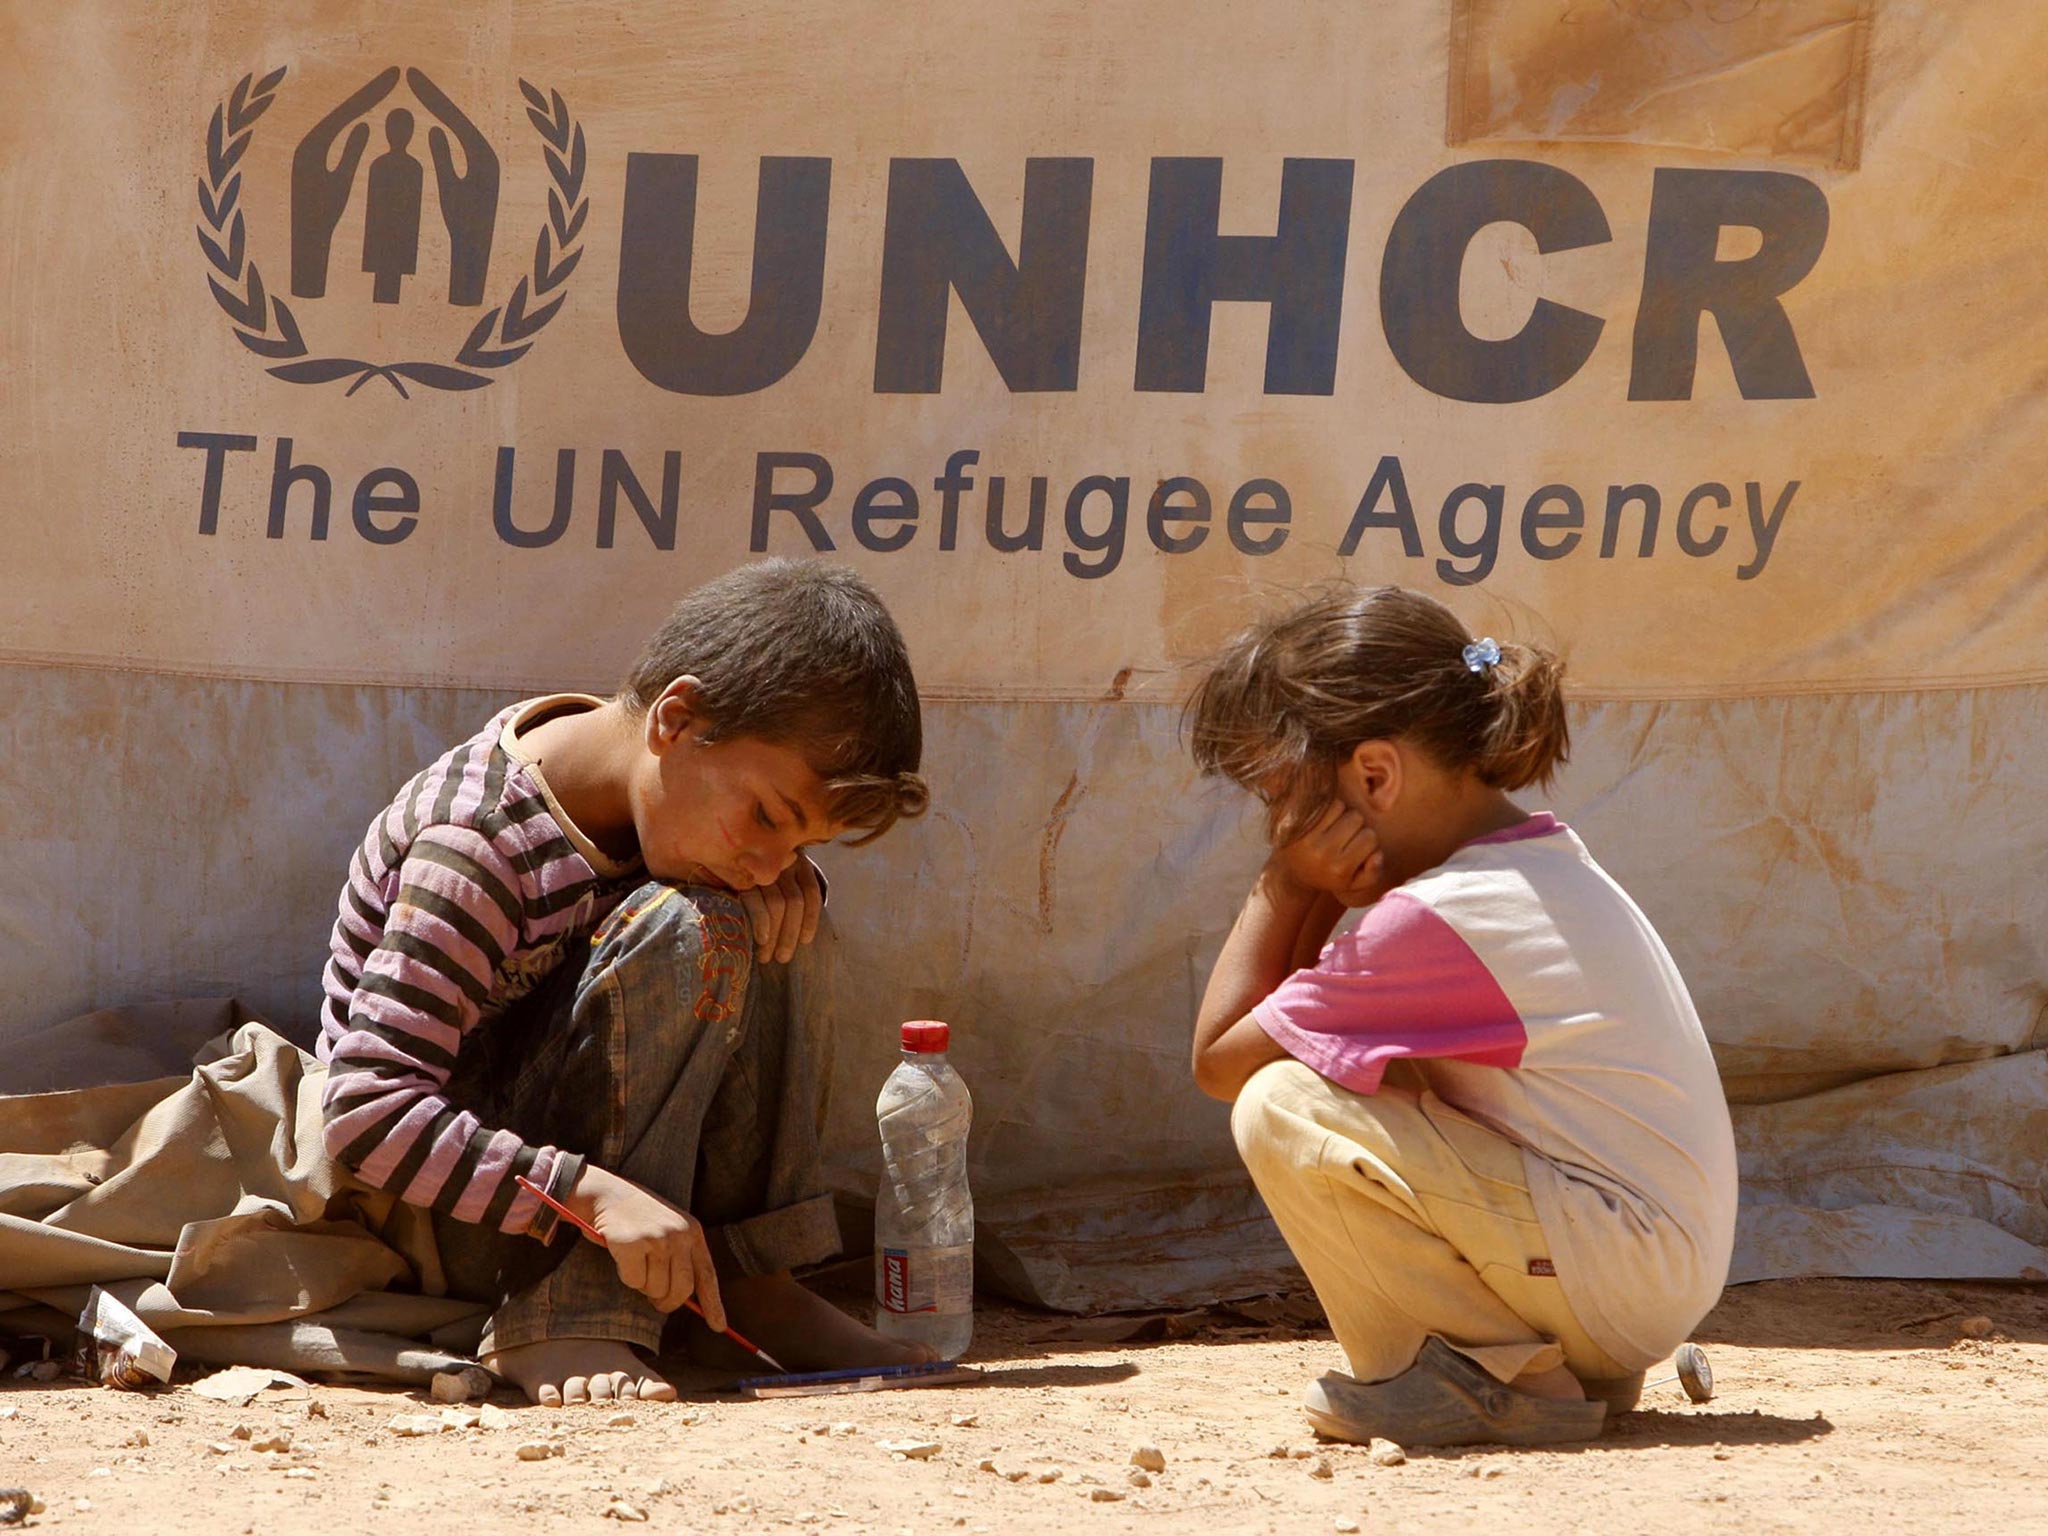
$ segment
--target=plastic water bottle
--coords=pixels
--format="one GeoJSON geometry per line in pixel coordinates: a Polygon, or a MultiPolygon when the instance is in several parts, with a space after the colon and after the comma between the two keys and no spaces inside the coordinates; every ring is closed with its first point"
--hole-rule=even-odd
{"type": "Polygon", "coordinates": [[[901,1027],[902,1060],[884,1084],[876,1105],[884,1165],[876,1210],[876,1329],[885,1336],[925,1341],[946,1361],[962,1356],[972,1339],[973,1213],[965,1160],[973,1107],[967,1088],[947,1061],[949,1026],[938,1022],[910,1022],[901,1027]]]}

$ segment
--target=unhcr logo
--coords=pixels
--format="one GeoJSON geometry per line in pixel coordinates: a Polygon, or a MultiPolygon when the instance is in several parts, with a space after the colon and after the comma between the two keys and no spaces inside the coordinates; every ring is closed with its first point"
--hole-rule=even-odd
{"type": "MultiPolygon", "coordinates": [[[[498,152],[474,123],[423,71],[393,65],[370,79],[307,129],[291,157],[289,206],[290,294],[301,301],[326,298],[331,273],[354,252],[336,250],[336,235],[353,200],[362,193],[360,270],[370,278],[370,303],[390,307],[420,296],[419,263],[428,175],[415,143],[421,117],[430,121],[424,138],[449,256],[445,296],[447,305],[472,309],[485,304],[498,221],[501,163],[498,152]],[[419,112],[393,99],[402,78],[419,112]],[[367,160],[374,127],[385,147],[367,160]]],[[[408,399],[407,382],[439,390],[477,390],[526,353],[565,301],[590,206],[583,190],[588,160],[584,135],[560,94],[519,81],[549,179],[548,212],[535,240],[532,262],[502,301],[479,318],[450,358],[389,361],[324,354],[312,344],[287,299],[268,289],[250,247],[240,164],[287,73],[283,66],[261,77],[245,75],[212,114],[198,191],[198,242],[209,264],[209,289],[244,347],[270,361],[268,373],[289,383],[315,385],[348,381],[348,395],[379,378],[408,399]]]]}

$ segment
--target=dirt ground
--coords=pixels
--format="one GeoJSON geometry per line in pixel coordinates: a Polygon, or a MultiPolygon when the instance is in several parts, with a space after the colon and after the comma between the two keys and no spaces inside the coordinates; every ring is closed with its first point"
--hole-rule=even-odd
{"type": "Polygon", "coordinates": [[[400,1438],[393,1420],[438,1411],[422,1394],[329,1385],[271,1390],[242,1408],[206,1400],[184,1385],[145,1394],[7,1379],[0,1393],[0,1486],[24,1485],[47,1506],[28,1525],[78,1533],[527,1532],[576,1525],[726,1532],[772,1529],[996,1533],[1144,1528],[1236,1532],[1450,1531],[1737,1532],[1868,1530],[2048,1532],[2048,1287],[1812,1280],[1736,1288],[1697,1332],[1716,1372],[1716,1399],[1695,1407],[1674,1384],[1656,1388],[1590,1446],[1558,1451],[1411,1450],[1404,1465],[1376,1466],[1363,1448],[1316,1443],[1296,1408],[1301,1386],[1341,1360],[1328,1334],[1223,1314],[1152,1321],[1153,1338],[1101,1339],[1124,1326],[986,1306],[972,1356],[988,1373],[976,1386],[758,1403],[698,1390],[679,1403],[577,1410],[517,1409],[505,1424],[400,1438]],[[1157,1446],[1165,1463],[1143,1488],[1130,1479],[1137,1446],[1157,1446]],[[937,1443],[924,1460],[890,1450],[891,1442],[937,1443]],[[542,1461],[518,1458],[529,1441],[562,1448],[542,1461]]]}

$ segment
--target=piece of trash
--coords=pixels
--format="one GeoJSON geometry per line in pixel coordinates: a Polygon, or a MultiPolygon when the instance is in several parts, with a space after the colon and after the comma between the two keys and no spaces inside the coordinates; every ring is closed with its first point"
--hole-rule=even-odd
{"type": "Polygon", "coordinates": [[[177,1357],[176,1352],[126,1305],[99,1286],[93,1286],[78,1320],[78,1327],[94,1344],[89,1363],[93,1378],[109,1388],[132,1389],[169,1382],[177,1357]]]}
{"type": "Polygon", "coordinates": [[[310,1385],[304,1379],[283,1371],[265,1367],[234,1366],[218,1371],[192,1384],[191,1390],[199,1396],[236,1406],[245,1406],[259,1394],[271,1388],[296,1388],[310,1392],[310,1385]]]}

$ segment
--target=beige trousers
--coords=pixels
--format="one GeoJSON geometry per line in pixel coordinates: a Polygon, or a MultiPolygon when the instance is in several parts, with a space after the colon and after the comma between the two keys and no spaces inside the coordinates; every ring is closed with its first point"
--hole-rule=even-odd
{"type": "Polygon", "coordinates": [[[1383,1381],[1409,1368],[1427,1337],[1435,1334],[1503,1382],[1562,1364],[1583,1380],[1621,1379],[1631,1374],[1585,1334],[1550,1271],[1550,1252],[1527,1187],[1521,1147],[1440,1100],[1397,1062],[1376,1095],[1356,1095],[1292,1060],[1264,1066],[1247,1084],[1233,1108],[1232,1131],[1252,1177],[1294,1254],[1307,1273],[1359,1382],[1383,1381]]]}

